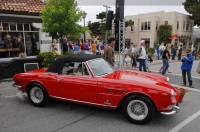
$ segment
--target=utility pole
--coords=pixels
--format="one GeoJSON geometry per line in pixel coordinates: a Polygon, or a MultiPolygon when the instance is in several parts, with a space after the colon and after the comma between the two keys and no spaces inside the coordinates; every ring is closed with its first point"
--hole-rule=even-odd
{"type": "MultiPolygon", "coordinates": [[[[107,29],[105,29],[105,44],[107,44],[107,37],[108,33],[107,29]]],[[[106,18],[107,20],[107,15],[109,8],[112,8],[106,5],[103,5],[103,7],[106,7],[106,18]]]]}

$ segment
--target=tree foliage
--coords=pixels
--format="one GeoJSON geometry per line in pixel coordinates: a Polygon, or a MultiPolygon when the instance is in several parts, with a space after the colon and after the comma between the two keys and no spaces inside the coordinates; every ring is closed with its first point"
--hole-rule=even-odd
{"type": "Polygon", "coordinates": [[[100,13],[96,15],[96,19],[100,19],[100,21],[98,22],[92,22],[94,23],[89,22],[88,25],[90,32],[91,36],[97,37],[98,36],[101,38],[99,39],[104,39],[105,31],[105,24],[106,16],[106,12],[100,12],[100,13]]]}
{"type": "Polygon", "coordinates": [[[183,2],[184,7],[186,11],[190,14],[191,14],[190,18],[194,20],[194,24],[198,26],[200,26],[200,1],[198,0],[185,0],[187,1],[183,2]]]}
{"type": "Polygon", "coordinates": [[[161,25],[159,26],[158,35],[158,39],[159,43],[165,42],[164,43],[166,44],[171,42],[171,40],[169,39],[172,35],[172,25],[164,24],[165,25],[161,25]]]}
{"type": "Polygon", "coordinates": [[[74,1],[76,0],[47,0],[46,3],[45,7],[42,12],[42,16],[41,16],[43,23],[43,31],[49,33],[49,35],[55,38],[62,38],[67,35],[71,35],[69,36],[72,37],[80,36],[80,33],[84,32],[87,28],[83,27],[76,23],[80,21],[83,15],[83,13],[77,6],[77,2],[74,1]]]}
{"type": "Polygon", "coordinates": [[[95,37],[99,36],[103,36],[105,32],[103,29],[104,29],[104,25],[99,22],[95,22],[91,23],[88,23],[89,30],[91,31],[92,36],[96,36],[95,37]]]}
{"type": "Polygon", "coordinates": [[[133,31],[133,29],[134,21],[130,19],[130,20],[125,21],[125,27],[129,27],[130,26],[131,27],[131,31],[133,31]]]}
{"type": "Polygon", "coordinates": [[[102,20],[106,18],[106,12],[100,12],[100,13],[96,15],[96,19],[101,19],[102,20]]]}

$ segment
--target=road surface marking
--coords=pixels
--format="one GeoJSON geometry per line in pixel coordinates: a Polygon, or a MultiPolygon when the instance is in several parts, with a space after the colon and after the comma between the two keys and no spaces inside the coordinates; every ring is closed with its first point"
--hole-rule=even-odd
{"type": "MultiPolygon", "coordinates": [[[[182,74],[170,73],[165,74],[167,75],[171,75],[182,76],[182,74]]],[[[200,79],[200,77],[195,76],[191,76],[193,77],[191,78],[200,79]]],[[[159,71],[150,70],[153,72],[159,73],[159,71]]]]}
{"type": "Polygon", "coordinates": [[[18,93],[16,93],[16,95],[5,96],[5,98],[9,98],[18,97],[23,101],[25,101],[25,98],[22,96],[27,94],[22,93],[24,94],[18,93]]]}
{"type": "Polygon", "coordinates": [[[199,92],[200,94],[200,90],[199,89],[191,88],[187,87],[174,84],[171,84],[172,86],[177,87],[181,87],[187,90],[195,92],[199,92]]]}
{"type": "MultiPolygon", "coordinates": [[[[18,97],[17,93],[14,95],[5,96],[4,98],[9,98],[18,97]]],[[[21,95],[26,95],[26,93],[22,93],[21,95]]]]}
{"type": "Polygon", "coordinates": [[[21,93],[17,93],[17,96],[22,100],[20,101],[25,101],[25,99],[21,93]]]}
{"type": "Polygon", "coordinates": [[[13,95],[9,96],[5,96],[5,98],[8,98],[17,97],[17,95],[13,95]]]}
{"type": "Polygon", "coordinates": [[[177,132],[182,128],[192,121],[199,116],[200,116],[200,109],[199,111],[191,116],[187,119],[182,122],[169,131],[170,132],[177,132]]]}

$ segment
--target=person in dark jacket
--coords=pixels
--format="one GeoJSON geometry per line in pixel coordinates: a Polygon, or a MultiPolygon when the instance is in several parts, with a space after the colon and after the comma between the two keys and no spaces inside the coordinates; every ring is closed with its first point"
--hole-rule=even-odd
{"type": "Polygon", "coordinates": [[[178,48],[178,60],[181,60],[182,52],[183,48],[183,45],[182,42],[178,48]]]}
{"type": "Polygon", "coordinates": [[[63,44],[62,42],[62,46],[63,54],[64,54],[69,51],[68,50],[67,40],[64,40],[63,44]]]}
{"type": "Polygon", "coordinates": [[[113,49],[115,45],[115,38],[112,37],[108,39],[108,45],[106,45],[106,47],[104,49],[104,54],[103,55],[104,59],[114,67],[114,63],[115,59],[114,49],[113,49]]]}
{"type": "Polygon", "coordinates": [[[25,48],[21,38],[19,37],[18,37],[19,51],[19,58],[25,58],[26,57],[25,54],[25,48]]]}
{"type": "Polygon", "coordinates": [[[171,47],[172,60],[175,60],[176,53],[177,51],[176,47],[173,45],[171,47]]]}
{"type": "Polygon", "coordinates": [[[191,75],[191,71],[194,59],[191,53],[191,49],[188,49],[186,50],[187,56],[183,56],[181,62],[182,60],[182,67],[181,65],[182,74],[183,82],[183,86],[186,86],[186,72],[187,74],[188,80],[189,84],[190,85],[188,86],[193,88],[193,83],[191,75]]]}

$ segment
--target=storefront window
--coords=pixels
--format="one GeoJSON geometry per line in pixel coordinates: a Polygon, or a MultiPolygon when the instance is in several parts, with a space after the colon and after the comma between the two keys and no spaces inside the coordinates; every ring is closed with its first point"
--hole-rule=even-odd
{"type": "Polygon", "coordinates": [[[23,31],[23,24],[17,24],[17,30],[19,31],[23,31]]]}
{"type": "Polygon", "coordinates": [[[30,28],[29,24],[24,24],[24,31],[30,31],[30,28]]]}
{"type": "Polygon", "coordinates": [[[4,31],[9,30],[9,26],[8,23],[2,23],[2,26],[4,31]]]}
{"type": "Polygon", "coordinates": [[[16,31],[16,23],[10,23],[10,30],[12,31],[16,31]]]}
{"type": "Polygon", "coordinates": [[[14,23],[0,23],[0,44],[0,58],[14,57],[18,57],[19,45],[17,42],[17,38],[20,37],[22,38],[22,42],[24,43],[24,47],[26,48],[26,55],[29,56],[33,56],[37,55],[40,51],[39,36],[39,29],[36,28],[32,26],[32,24],[14,23]],[[10,50],[8,50],[6,42],[7,37],[11,38],[12,44],[12,49],[10,50]]]}
{"type": "Polygon", "coordinates": [[[40,50],[39,43],[39,32],[26,32],[25,34],[25,38],[26,52],[27,56],[33,56],[38,54],[40,50]]]}

